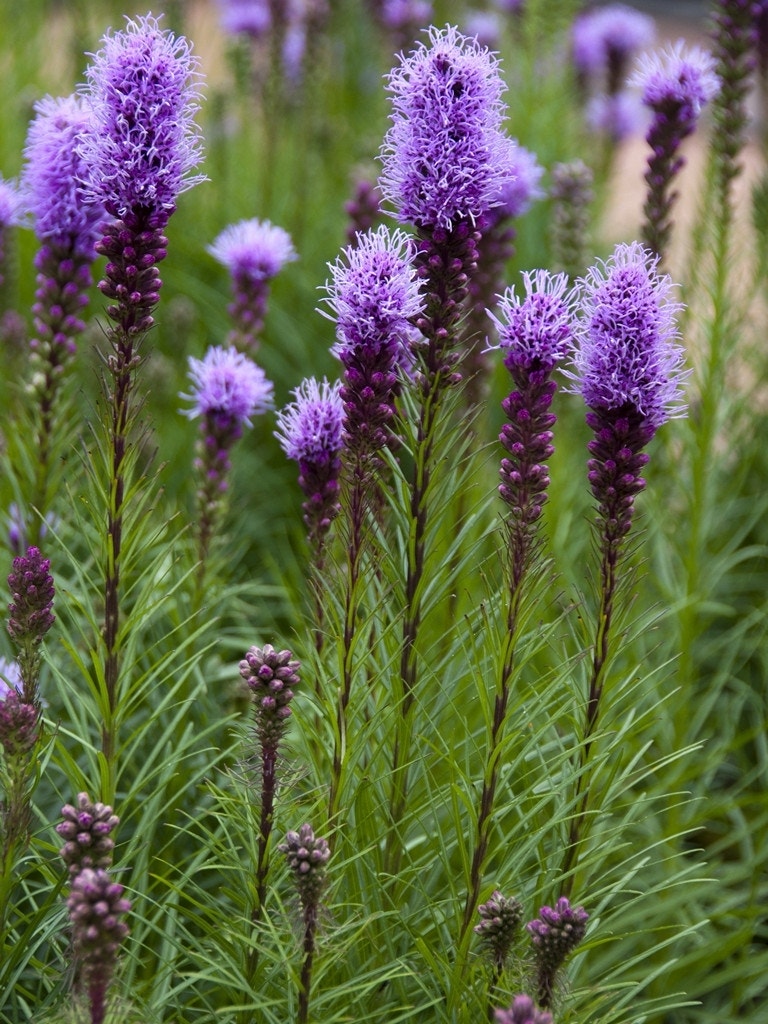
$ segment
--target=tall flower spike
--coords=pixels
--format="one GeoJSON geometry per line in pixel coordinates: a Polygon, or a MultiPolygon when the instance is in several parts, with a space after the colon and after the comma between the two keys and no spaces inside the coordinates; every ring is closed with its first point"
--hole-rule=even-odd
{"type": "Polygon", "coordinates": [[[345,248],[335,264],[329,265],[333,279],[326,286],[329,312],[323,313],[336,321],[337,343],[333,350],[344,366],[344,379],[341,392],[345,413],[344,426],[345,446],[363,456],[374,453],[389,441],[388,423],[393,416],[399,365],[412,333],[412,323],[423,310],[423,299],[414,267],[412,242],[402,230],[391,231],[383,225],[376,230],[358,235],[356,245],[345,248]]]}
{"type": "Polygon", "coordinates": [[[581,159],[570,162],[556,164],[552,167],[550,193],[552,201],[551,242],[555,270],[566,272],[572,281],[586,270],[590,213],[590,209],[593,199],[593,172],[581,159]]]}
{"type": "Polygon", "coordinates": [[[588,915],[582,906],[573,907],[564,895],[557,900],[555,907],[543,906],[540,910],[538,918],[525,924],[535,948],[537,975],[537,998],[540,1005],[548,1010],[552,1005],[557,974],[567,958],[585,936],[588,915]]]}
{"type": "Polygon", "coordinates": [[[44,559],[37,547],[30,547],[25,555],[14,558],[8,580],[12,600],[9,605],[8,632],[18,651],[18,662],[23,682],[23,694],[26,702],[39,707],[39,697],[37,688],[40,663],[39,645],[56,620],[52,610],[55,591],[53,578],[50,573],[50,560],[44,559]]]}
{"type": "Polygon", "coordinates": [[[195,466],[201,478],[197,496],[198,504],[197,538],[200,569],[202,574],[217,519],[221,511],[222,495],[227,490],[229,472],[231,467],[230,452],[236,441],[242,436],[243,428],[251,425],[251,416],[265,412],[272,404],[273,385],[259,366],[233,347],[225,348],[216,346],[209,349],[203,360],[189,357],[189,376],[193,386],[192,393],[180,395],[194,404],[183,413],[191,418],[200,417],[201,423],[195,466]]]}
{"type": "Polygon", "coordinates": [[[663,257],[667,249],[671,227],[670,214],[676,195],[670,191],[672,181],[685,163],[679,152],[680,142],[694,131],[702,107],[712,99],[720,85],[714,71],[715,61],[710,55],[697,47],[686,49],[681,40],[661,51],[641,58],[629,84],[641,87],[643,103],[652,111],[653,116],[646,138],[651,151],[645,178],[647,187],[642,238],[652,251],[663,257]]]}
{"type": "Polygon", "coordinates": [[[339,476],[341,469],[342,434],[344,411],[340,381],[329,384],[325,378],[320,383],[314,378],[307,378],[293,391],[294,401],[285,406],[278,414],[275,434],[288,458],[295,460],[299,467],[299,484],[305,496],[303,506],[304,520],[315,555],[322,558],[323,541],[332,521],[339,512],[339,476]]]}
{"type": "Polygon", "coordinates": [[[128,927],[121,918],[131,910],[131,902],[123,897],[124,887],[111,879],[107,872],[100,869],[84,868],[73,878],[67,904],[72,929],[73,949],[79,971],[79,982],[86,991],[90,1006],[90,1024],[104,1024],[107,1008],[107,995],[116,964],[119,948],[128,934],[128,927]]]}
{"type": "Polygon", "coordinates": [[[286,263],[298,259],[290,237],[285,230],[266,221],[251,219],[232,224],[222,232],[208,249],[212,256],[228,270],[231,276],[234,299],[229,311],[234,323],[234,328],[229,337],[230,344],[245,352],[257,350],[266,312],[270,282],[286,263]]]}

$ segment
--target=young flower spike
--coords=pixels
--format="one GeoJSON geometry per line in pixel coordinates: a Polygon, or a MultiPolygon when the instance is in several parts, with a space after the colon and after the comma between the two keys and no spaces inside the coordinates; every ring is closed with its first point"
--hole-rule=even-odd
{"type": "Polygon", "coordinates": [[[495,1014],[495,1024],[552,1024],[552,1016],[548,1012],[537,1009],[532,999],[523,993],[514,997],[511,1006],[507,1009],[496,1009],[495,1014]]]}
{"type": "Polygon", "coordinates": [[[563,896],[557,900],[555,907],[543,906],[540,910],[538,918],[526,924],[536,951],[537,980],[538,989],[537,994],[539,1005],[547,1009],[552,1006],[556,975],[570,954],[582,940],[586,932],[586,923],[589,916],[582,906],[572,907],[569,900],[563,896]]]}
{"type": "Polygon", "coordinates": [[[18,651],[18,663],[23,685],[23,695],[25,701],[38,707],[40,701],[37,687],[40,664],[39,646],[55,620],[52,610],[55,591],[53,578],[50,573],[50,560],[42,558],[40,551],[35,547],[29,547],[25,555],[14,558],[8,580],[12,600],[8,607],[9,616],[7,628],[12,641],[18,651]]]}
{"type": "Polygon", "coordinates": [[[67,804],[62,807],[61,814],[63,820],[57,825],[55,831],[65,842],[59,853],[67,867],[70,877],[74,878],[84,869],[106,870],[111,866],[114,841],[110,835],[120,823],[111,806],[98,802],[92,802],[88,794],[82,791],[78,794],[76,806],[67,804]]]}
{"type": "Polygon", "coordinates": [[[333,519],[338,513],[339,476],[341,469],[340,455],[343,445],[342,433],[344,414],[340,380],[331,384],[325,379],[320,383],[314,378],[307,378],[293,391],[294,401],[285,406],[278,414],[275,434],[288,458],[295,460],[299,466],[299,484],[305,496],[303,505],[304,519],[316,556],[320,556],[323,540],[333,519]]]}
{"type": "Polygon", "coordinates": [[[597,83],[599,92],[612,96],[619,92],[623,87],[628,65],[636,52],[652,44],[655,36],[655,26],[652,18],[624,4],[614,3],[592,8],[577,16],[573,23],[571,40],[573,60],[578,74],[584,83],[597,83]]]}
{"type": "Polygon", "coordinates": [[[72,930],[73,949],[79,971],[79,982],[86,991],[89,1003],[91,1024],[104,1024],[107,1008],[107,994],[116,964],[119,947],[128,934],[128,928],[121,918],[132,909],[130,901],[123,897],[124,887],[113,881],[105,870],[84,868],[73,878],[67,904],[72,930]]]}
{"type": "Polygon", "coordinates": [[[715,58],[697,47],[686,49],[681,40],[661,51],[641,58],[636,71],[629,83],[642,88],[642,101],[652,111],[653,117],[646,138],[651,151],[646,174],[647,192],[644,210],[643,240],[653,251],[661,256],[665,254],[671,229],[670,214],[676,195],[670,191],[672,181],[685,162],[679,151],[681,141],[694,131],[701,109],[718,92],[719,80],[714,72],[715,58]]]}
{"type": "Polygon", "coordinates": [[[500,891],[496,890],[487,902],[478,906],[477,910],[481,920],[474,928],[474,932],[478,935],[495,969],[499,972],[503,969],[517,937],[523,914],[523,906],[514,898],[505,898],[500,891]]]}
{"type": "Polygon", "coordinates": [[[254,351],[258,346],[258,336],[263,326],[269,292],[269,283],[285,264],[298,258],[290,237],[285,230],[266,221],[252,219],[238,222],[224,229],[208,249],[212,256],[230,272],[235,300],[228,309],[235,324],[229,338],[230,343],[243,351],[254,351]]]}
{"type": "Polygon", "coordinates": [[[209,348],[203,360],[189,357],[189,377],[193,385],[192,393],[179,396],[194,403],[184,414],[191,418],[200,417],[201,421],[195,466],[200,476],[200,485],[197,492],[198,510],[197,533],[199,574],[198,585],[202,582],[206,561],[217,520],[222,510],[222,497],[228,486],[228,476],[231,468],[230,451],[243,432],[244,426],[251,426],[251,416],[265,412],[272,404],[273,386],[259,366],[233,347],[225,348],[217,346],[209,348]]]}

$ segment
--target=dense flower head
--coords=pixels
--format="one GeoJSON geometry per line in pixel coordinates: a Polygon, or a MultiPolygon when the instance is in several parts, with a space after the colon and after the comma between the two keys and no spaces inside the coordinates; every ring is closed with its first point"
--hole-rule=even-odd
{"type": "Polygon", "coordinates": [[[92,802],[88,794],[82,791],[77,798],[76,805],[65,804],[61,810],[62,820],[56,827],[56,833],[66,841],[59,852],[66,865],[71,876],[75,877],[83,868],[104,869],[111,865],[114,842],[110,835],[119,823],[119,818],[114,814],[111,806],[98,802],[92,802]]]}
{"type": "Polygon", "coordinates": [[[83,135],[78,145],[80,157],[89,170],[83,193],[87,200],[103,204],[111,215],[123,218],[130,212],[140,211],[155,216],[160,227],[174,209],[178,194],[204,179],[190,174],[202,159],[201,133],[193,118],[199,109],[200,83],[198,63],[187,40],[160,28],[159,20],[150,14],[127,22],[126,29],[103,37],[103,45],[86,71],[88,82],[86,95],[93,111],[94,131],[83,135]]]}
{"type": "Polygon", "coordinates": [[[644,55],[639,58],[636,70],[628,83],[642,89],[642,102],[655,111],[675,117],[677,121],[690,122],[691,129],[703,106],[713,98],[719,89],[719,79],[715,72],[715,58],[700,47],[687,47],[681,39],[659,51],[644,55]]]}
{"type": "Polygon", "coordinates": [[[542,268],[533,272],[522,272],[525,296],[520,297],[512,286],[499,298],[498,315],[490,314],[497,327],[500,347],[504,353],[505,364],[523,365],[531,369],[551,371],[572,349],[572,299],[569,293],[567,275],[563,273],[554,275],[542,268]]]}
{"type": "Polygon", "coordinates": [[[0,230],[21,224],[26,211],[23,195],[16,183],[5,179],[0,176],[0,230]]]}
{"type": "Polygon", "coordinates": [[[574,353],[572,377],[586,404],[593,409],[618,409],[625,406],[635,409],[652,427],[658,427],[669,418],[685,414],[681,385],[686,375],[675,317],[682,307],[671,299],[673,285],[669,276],[657,273],[658,258],[635,242],[618,244],[610,258],[593,266],[579,284],[580,314],[576,330],[578,344],[574,353]]]}
{"type": "Polygon", "coordinates": [[[449,230],[459,221],[475,222],[484,212],[502,202],[502,189],[509,175],[510,151],[515,142],[501,132],[505,107],[501,98],[506,87],[500,75],[498,60],[475,40],[464,36],[453,26],[440,30],[430,27],[428,44],[420,43],[389,75],[388,90],[392,95],[391,123],[382,146],[381,192],[394,206],[398,219],[431,229],[438,228],[449,230]]]}
{"type": "Polygon", "coordinates": [[[326,285],[328,304],[332,312],[323,314],[336,320],[336,332],[339,344],[337,354],[342,354],[345,349],[367,346],[378,348],[394,339],[404,343],[411,332],[411,322],[423,309],[423,299],[415,269],[411,261],[414,253],[412,240],[400,229],[392,231],[383,224],[377,230],[359,234],[355,245],[345,248],[335,264],[329,264],[333,280],[326,285]]]}
{"type": "Polygon", "coordinates": [[[19,644],[28,642],[39,643],[55,621],[52,609],[55,591],[53,579],[50,573],[50,560],[43,558],[38,548],[28,547],[26,554],[14,558],[8,580],[12,598],[9,608],[8,631],[12,639],[19,644]]]}
{"type": "Polygon", "coordinates": [[[189,356],[189,377],[193,386],[192,394],[180,396],[193,402],[193,407],[183,413],[191,418],[199,416],[222,416],[239,424],[250,425],[250,419],[253,415],[263,413],[271,406],[273,389],[262,368],[233,347],[212,346],[202,360],[189,356]]]}
{"type": "Polygon", "coordinates": [[[526,927],[530,934],[540,962],[545,964],[550,970],[556,970],[565,960],[568,955],[582,940],[586,932],[586,923],[589,916],[582,906],[573,907],[566,896],[558,899],[554,908],[547,906],[540,907],[539,917],[527,923],[526,927]]]}
{"type": "Polygon", "coordinates": [[[548,1012],[537,1009],[533,1001],[528,995],[521,994],[514,997],[511,1006],[507,1009],[496,1009],[495,1014],[496,1024],[552,1024],[552,1016],[548,1012]]]}
{"type": "Polygon", "coordinates": [[[262,647],[252,646],[246,654],[239,667],[240,674],[253,693],[256,700],[257,712],[260,716],[283,721],[291,716],[290,702],[293,697],[293,689],[300,681],[299,671],[300,663],[289,650],[277,650],[270,644],[266,644],[262,647]]]}
{"type": "Polygon", "coordinates": [[[519,901],[514,898],[507,898],[497,889],[487,902],[478,906],[477,910],[481,919],[474,929],[492,959],[499,967],[503,966],[515,941],[523,915],[523,908],[519,901]]]}
{"type": "Polygon", "coordinates": [[[82,981],[87,989],[91,1005],[91,1021],[100,1021],[104,1019],[106,992],[113,973],[118,950],[129,930],[122,917],[131,910],[131,902],[123,896],[124,887],[111,879],[107,871],[100,869],[84,868],[73,878],[67,904],[72,930],[73,946],[82,981]]]}
{"type": "Polygon", "coordinates": [[[93,130],[92,111],[81,96],[73,95],[59,98],[46,97],[35,104],[35,116],[29,127],[24,154],[26,160],[22,180],[26,202],[34,218],[35,232],[38,238],[73,250],[76,255],[95,258],[94,248],[105,214],[98,204],[84,202],[81,183],[88,170],[78,148],[79,140],[93,130]]]}
{"type": "Polygon", "coordinates": [[[339,453],[343,444],[342,434],[344,410],[340,392],[342,382],[336,381],[331,384],[324,378],[320,383],[314,378],[307,378],[293,391],[294,401],[285,406],[278,414],[275,434],[288,458],[298,461],[317,462],[332,459],[339,453]]]}
{"type": "Polygon", "coordinates": [[[310,825],[306,823],[297,831],[287,832],[283,843],[279,844],[278,850],[286,855],[289,867],[293,873],[300,900],[305,911],[315,909],[319,898],[325,886],[326,866],[330,858],[331,852],[328,842],[323,838],[316,836],[310,825]]]}
{"type": "Polygon", "coordinates": [[[235,278],[241,277],[257,281],[267,280],[275,276],[286,263],[298,259],[289,232],[267,220],[262,221],[254,218],[230,225],[219,234],[208,250],[235,278]]]}
{"type": "Polygon", "coordinates": [[[608,68],[610,62],[627,58],[636,51],[652,44],[655,36],[655,25],[651,17],[624,4],[616,3],[593,8],[577,16],[572,25],[572,50],[574,62],[578,70],[586,74],[600,74],[608,68]]]}
{"type": "Polygon", "coordinates": [[[26,760],[37,741],[39,733],[38,727],[39,713],[35,705],[26,701],[20,687],[15,686],[15,680],[7,681],[0,678],[0,747],[8,761],[16,759],[26,760]]]}

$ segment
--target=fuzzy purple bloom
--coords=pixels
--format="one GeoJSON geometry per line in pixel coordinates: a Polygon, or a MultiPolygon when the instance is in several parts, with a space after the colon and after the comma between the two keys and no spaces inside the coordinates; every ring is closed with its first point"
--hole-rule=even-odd
{"type": "Polygon", "coordinates": [[[123,897],[124,887],[113,881],[105,870],[84,868],[73,878],[67,904],[72,930],[73,947],[80,975],[80,982],[87,992],[90,1008],[90,1024],[103,1024],[107,1008],[107,993],[114,971],[120,945],[128,934],[128,928],[121,918],[132,909],[130,901],[123,897]]]}
{"type": "Polygon", "coordinates": [[[333,350],[344,365],[344,381],[341,392],[345,413],[344,427],[346,444],[363,452],[372,453],[388,441],[387,424],[394,414],[394,399],[398,384],[398,366],[411,338],[413,321],[423,310],[423,299],[413,263],[413,244],[405,232],[382,226],[375,231],[358,235],[356,245],[345,248],[335,264],[329,264],[333,280],[326,285],[327,295],[326,301],[332,312],[322,312],[336,322],[337,343],[333,350]]]}
{"type": "Polygon", "coordinates": [[[82,141],[93,129],[92,111],[81,96],[74,95],[55,99],[48,96],[35,104],[35,117],[29,127],[24,154],[25,164],[22,181],[27,203],[34,220],[35,233],[40,240],[66,250],[74,257],[95,258],[95,245],[106,215],[98,204],[84,202],[81,183],[88,173],[88,167],[78,148],[82,141]]]}
{"type": "Polygon", "coordinates": [[[233,35],[246,35],[256,39],[265,35],[271,28],[272,20],[269,0],[218,0],[217,5],[219,9],[221,27],[225,33],[233,35]]]}
{"type": "Polygon", "coordinates": [[[393,204],[398,219],[428,229],[442,228],[449,231],[463,220],[474,224],[484,212],[503,201],[502,190],[509,176],[509,150],[515,143],[501,132],[505,109],[501,96],[506,87],[500,75],[498,60],[484,47],[462,35],[454,26],[443,29],[429,28],[429,44],[421,44],[389,74],[388,90],[392,95],[392,123],[385,137],[381,154],[382,165],[381,186],[384,197],[393,204]]]}
{"type": "Polygon", "coordinates": [[[552,1016],[548,1012],[537,1009],[532,999],[524,994],[515,996],[509,1009],[496,1009],[495,1014],[496,1024],[552,1024],[552,1016]]]}
{"type": "Polygon", "coordinates": [[[16,183],[5,179],[0,176],[0,230],[19,225],[23,222],[26,207],[23,195],[16,183]]]}
{"type": "Polygon", "coordinates": [[[220,346],[210,347],[202,361],[189,356],[189,377],[193,386],[192,393],[179,396],[192,402],[194,406],[183,413],[190,418],[209,417],[242,427],[251,425],[251,417],[266,411],[272,404],[273,385],[267,378],[262,368],[234,348],[226,349],[220,346]]]}
{"type": "Polygon", "coordinates": [[[230,343],[245,351],[258,348],[258,336],[264,324],[269,293],[269,283],[285,264],[297,258],[290,236],[285,230],[266,221],[251,219],[241,221],[225,228],[208,248],[212,256],[230,272],[234,300],[228,309],[235,326],[230,335],[230,343]]]}
{"type": "Polygon", "coordinates": [[[686,373],[683,367],[684,355],[676,325],[676,317],[682,306],[671,299],[673,285],[669,276],[657,273],[658,259],[636,242],[618,245],[610,259],[591,268],[580,285],[580,318],[577,327],[578,346],[575,351],[572,371],[567,374],[578,383],[570,390],[579,390],[590,409],[616,411],[624,408],[635,412],[654,431],[668,419],[685,415],[682,386],[686,373]]]}
{"type": "Polygon", "coordinates": [[[517,218],[527,212],[535,200],[543,198],[545,194],[540,184],[545,169],[538,162],[536,154],[517,143],[510,153],[511,161],[508,178],[502,188],[502,203],[491,211],[491,216],[496,215],[503,218],[517,218]]]}
{"type": "Polygon", "coordinates": [[[565,274],[552,275],[546,270],[522,273],[525,295],[522,299],[511,287],[500,297],[499,310],[503,320],[491,314],[497,326],[500,348],[504,354],[504,363],[511,372],[517,367],[526,367],[529,371],[540,370],[550,373],[566,356],[572,348],[571,303],[567,294],[568,284],[565,274]]]}
{"type": "Polygon", "coordinates": [[[78,153],[89,173],[83,189],[85,200],[103,205],[111,215],[124,219],[138,211],[151,218],[152,227],[163,227],[175,207],[177,195],[203,180],[204,176],[191,174],[202,157],[201,133],[193,118],[199,108],[200,87],[198,65],[187,40],[160,28],[159,20],[150,15],[127,21],[126,30],[104,36],[103,46],[87,69],[88,86],[86,95],[93,111],[94,131],[81,136],[78,153]]]}
{"type": "Polygon", "coordinates": [[[587,104],[585,115],[587,123],[591,130],[605,135],[614,143],[620,142],[637,133],[643,124],[643,114],[642,107],[635,94],[627,90],[623,89],[611,94],[601,93],[592,97],[587,104]]]}
{"type": "Polygon", "coordinates": [[[604,79],[606,90],[610,95],[621,89],[629,60],[639,50],[651,45],[655,36],[655,26],[652,18],[626,5],[618,3],[596,7],[577,16],[572,27],[572,55],[577,71],[586,78],[604,79]]]}

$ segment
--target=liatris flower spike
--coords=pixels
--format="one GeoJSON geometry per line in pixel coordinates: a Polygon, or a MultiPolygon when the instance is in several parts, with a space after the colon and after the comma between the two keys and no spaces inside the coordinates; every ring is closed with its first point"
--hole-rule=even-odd
{"type": "Polygon", "coordinates": [[[123,896],[124,887],[112,880],[107,872],[101,869],[84,868],[73,878],[67,904],[72,930],[73,949],[79,976],[79,983],[86,991],[90,1007],[90,1024],[104,1024],[107,1008],[107,994],[115,969],[119,948],[128,934],[128,927],[121,918],[131,910],[131,902],[123,896]]]}
{"type": "Polygon", "coordinates": [[[497,889],[487,902],[478,906],[477,910],[481,920],[473,929],[479,937],[483,946],[496,970],[500,971],[504,966],[516,940],[523,915],[523,906],[514,898],[507,898],[497,889]]]}
{"type": "Polygon", "coordinates": [[[550,1013],[537,1009],[532,999],[524,994],[515,996],[509,1009],[496,1009],[495,1014],[495,1024],[552,1024],[552,1017],[550,1013]]]}
{"type": "Polygon", "coordinates": [[[201,572],[208,551],[215,523],[221,508],[222,495],[227,490],[231,448],[242,435],[244,426],[250,426],[252,415],[264,413],[272,404],[273,386],[260,367],[233,347],[225,348],[216,346],[209,349],[203,360],[189,357],[189,376],[193,386],[191,393],[179,396],[192,402],[192,408],[183,412],[190,418],[201,417],[201,431],[195,466],[201,477],[198,493],[198,548],[201,572]]]}
{"type": "Polygon", "coordinates": [[[652,44],[655,36],[655,26],[652,18],[624,4],[616,3],[593,8],[577,16],[573,23],[571,40],[573,60],[578,74],[584,86],[597,85],[597,91],[613,96],[622,89],[630,61],[638,51],[652,44]]]}
{"type": "Polygon", "coordinates": [[[543,906],[540,910],[538,918],[526,924],[536,951],[537,982],[537,998],[540,1005],[547,1009],[552,1006],[556,976],[567,958],[585,936],[588,915],[582,906],[572,907],[568,899],[563,896],[557,900],[555,907],[543,906]]]}
{"type": "Polygon", "coordinates": [[[314,378],[307,378],[293,391],[294,401],[285,406],[278,414],[275,434],[288,458],[295,460],[299,467],[299,484],[305,496],[303,506],[304,520],[315,555],[320,557],[323,542],[332,521],[339,512],[339,477],[341,469],[340,455],[343,445],[342,431],[344,416],[344,409],[341,393],[341,382],[337,381],[331,384],[324,378],[320,383],[314,378]]]}
{"type": "Polygon", "coordinates": [[[24,701],[39,707],[38,680],[40,661],[39,645],[56,620],[52,610],[55,591],[53,578],[50,573],[50,560],[43,559],[39,549],[33,546],[28,549],[26,555],[15,557],[8,579],[12,600],[9,605],[8,632],[18,652],[18,662],[23,684],[24,701]]]}
{"type": "Polygon", "coordinates": [[[552,201],[551,242],[554,270],[566,272],[572,281],[586,270],[587,260],[590,209],[593,199],[593,172],[582,160],[576,160],[571,162],[555,164],[551,170],[550,196],[552,201]]]}
{"type": "Polygon", "coordinates": [[[102,205],[116,221],[96,248],[108,258],[100,289],[112,302],[107,311],[129,337],[144,332],[152,323],[151,310],[157,302],[161,282],[155,265],[165,257],[167,243],[161,232],[175,208],[177,196],[205,178],[191,173],[202,159],[201,136],[194,119],[200,94],[198,64],[186,40],[160,28],[159,20],[149,15],[127,22],[126,30],[104,36],[103,46],[87,69],[88,87],[85,94],[93,115],[94,129],[82,135],[78,145],[79,155],[89,172],[82,191],[86,201],[102,205]]]}
{"type": "Polygon", "coordinates": [[[679,41],[661,51],[641,58],[630,83],[642,89],[642,101],[654,114],[646,138],[651,150],[645,177],[647,187],[642,234],[643,241],[656,253],[663,257],[667,249],[671,227],[670,214],[676,195],[670,191],[672,181],[685,162],[679,151],[681,141],[694,131],[702,107],[712,99],[719,87],[719,81],[714,71],[715,62],[712,56],[697,47],[688,49],[679,41]]]}
{"type": "Polygon", "coordinates": [[[69,874],[72,879],[84,869],[108,869],[112,863],[112,856],[115,844],[111,834],[119,824],[119,818],[114,814],[111,806],[98,802],[93,803],[87,793],[83,792],[78,794],[76,806],[67,804],[62,807],[61,813],[63,820],[56,827],[56,832],[65,842],[59,853],[67,867],[69,874]]]}
{"type": "Polygon", "coordinates": [[[266,221],[252,219],[238,222],[226,228],[208,248],[210,254],[230,272],[234,299],[229,311],[235,325],[228,339],[230,344],[245,352],[253,352],[257,348],[266,313],[270,282],[285,264],[298,258],[290,237],[285,230],[266,221]]]}
{"type": "Polygon", "coordinates": [[[345,248],[336,263],[331,265],[332,281],[326,286],[329,311],[323,314],[335,320],[337,341],[333,351],[344,365],[344,378],[341,393],[344,409],[344,445],[362,458],[375,453],[389,441],[388,425],[394,414],[394,404],[398,383],[398,369],[413,332],[413,322],[423,311],[423,299],[415,269],[411,261],[413,254],[412,242],[405,232],[382,226],[375,231],[358,235],[356,245],[345,248]]]}

